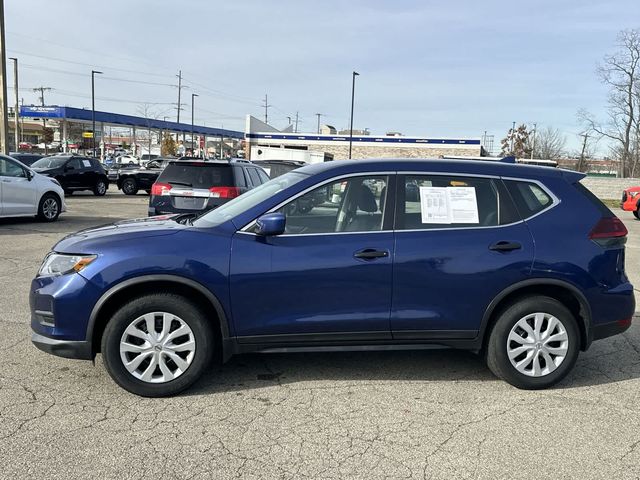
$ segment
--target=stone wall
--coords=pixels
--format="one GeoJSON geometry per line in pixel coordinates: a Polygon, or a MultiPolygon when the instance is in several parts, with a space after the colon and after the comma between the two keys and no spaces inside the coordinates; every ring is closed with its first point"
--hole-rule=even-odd
{"type": "MultiPolygon", "coordinates": [[[[443,155],[466,156],[480,156],[480,147],[476,148],[426,148],[422,147],[418,148],[406,147],[382,146],[359,146],[354,143],[352,147],[352,159],[379,158],[438,158],[443,155]]],[[[342,160],[348,158],[348,145],[323,145],[319,150],[332,154],[335,160],[342,160]]],[[[310,147],[313,151],[316,148],[310,147]]]]}
{"type": "Polygon", "coordinates": [[[598,198],[620,200],[624,189],[634,186],[640,186],[640,179],[636,178],[622,178],[600,177],[591,177],[587,176],[580,182],[586,187],[594,193],[598,198]]]}

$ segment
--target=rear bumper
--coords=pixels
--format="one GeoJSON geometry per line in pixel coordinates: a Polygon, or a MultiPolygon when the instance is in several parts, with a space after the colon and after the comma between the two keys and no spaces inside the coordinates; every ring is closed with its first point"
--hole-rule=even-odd
{"type": "Polygon", "coordinates": [[[620,334],[629,329],[632,323],[632,318],[598,325],[594,325],[592,333],[593,335],[593,340],[597,340],[610,337],[616,335],[620,334]]]}
{"type": "Polygon", "coordinates": [[[90,341],[82,341],[60,340],[51,338],[32,331],[31,336],[32,343],[39,349],[47,353],[65,358],[89,360],[94,359],[90,341]]]}

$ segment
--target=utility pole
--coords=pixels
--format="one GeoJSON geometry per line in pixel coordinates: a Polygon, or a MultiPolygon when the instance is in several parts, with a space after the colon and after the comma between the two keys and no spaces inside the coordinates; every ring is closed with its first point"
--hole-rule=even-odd
{"type": "Polygon", "coordinates": [[[296,133],[298,132],[298,128],[299,116],[298,112],[296,110],[295,121],[295,127],[294,132],[296,133]]]}
{"type": "Polygon", "coordinates": [[[584,157],[586,149],[587,141],[589,136],[585,131],[585,133],[578,135],[583,137],[583,142],[579,162],[577,166],[577,170],[580,172],[583,170],[584,166],[584,157]]]}
{"type": "Polygon", "coordinates": [[[2,144],[1,153],[9,154],[8,135],[7,101],[6,68],[5,34],[4,0],[0,0],[0,141],[2,144]]]}
{"type": "Polygon", "coordinates": [[[179,70],[179,74],[177,75],[179,82],[178,81],[178,85],[177,116],[177,123],[180,123],[181,100],[182,81],[182,77],[181,70],[179,70]]]}
{"type": "Polygon", "coordinates": [[[533,137],[531,154],[530,158],[533,159],[534,157],[535,146],[536,142],[537,128],[537,123],[534,123],[533,126],[534,126],[533,131],[533,137]]]}
{"type": "Polygon", "coordinates": [[[19,116],[19,101],[18,68],[18,59],[14,57],[9,58],[14,62],[14,94],[15,98],[14,115],[14,124],[15,130],[14,135],[15,141],[15,145],[14,147],[16,152],[19,151],[19,116]]]}
{"type": "Polygon", "coordinates": [[[351,159],[352,157],[352,148],[353,126],[354,103],[355,85],[355,77],[360,75],[355,71],[353,71],[352,76],[352,83],[351,106],[350,124],[349,147],[349,153],[348,158],[351,159]]]}
{"type": "Polygon", "coordinates": [[[317,132],[319,135],[320,131],[320,119],[322,115],[321,113],[317,113],[315,114],[317,117],[317,132]]]}
{"type": "Polygon", "coordinates": [[[510,149],[510,153],[514,155],[514,149],[515,133],[515,129],[516,121],[512,122],[511,136],[510,149]]]}
{"type": "MultiPolygon", "coordinates": [[[[45,91],[49,91],[52,89],[49,87],[45,87],[41,86],[41,87],[31,89],[35,92],[40,92],[40,94],[41,106],[45,107],[45,100],[44,93],[45,91]]],[[[43,118],[42,122],[43,124],[43,141],[46,127],[46,118],[43,118]]],[[[45,155],[49,154],[48,153],[48,149],[46,141],[44,141],[45,149],[45,155]]]]}
{"type": "Polygon", "coordinates": [[[265,123],[268,124],[268,109],[271,105],[268,104],[268,99],[267,94],[265,94],[264,103],[263,108],[264,106],[265,112],[265,123]]]}

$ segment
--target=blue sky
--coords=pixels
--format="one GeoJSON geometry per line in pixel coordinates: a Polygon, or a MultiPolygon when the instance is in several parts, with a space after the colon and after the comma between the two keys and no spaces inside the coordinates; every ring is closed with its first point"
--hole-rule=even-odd
{"type": "Polygon", "coordinates": [[[407,135],[463,137],[479,137],[485,130],[499,140],[514,122],[557,127],[567,135],[569,148],[578,148],[577,134],[582,130],[575,113],[583,107],[603,117],[607,91],[595,75],[596,64],[606,53],[614,51],[617,31],[627,28],[640,28],[640,1],[537,0],[529,2],[485,1],[346,1],[238,0],[234,2],[199,0],[140,0],[97,2],[74,0],[9,0],[5,1],[8,56],[19,57],[21,92],[26,104],[38,101],[31,89],[41,85],[54,89],[46,94],[47,103],[90,108],[90,69],[106,72],[96,83],[96,109],[135,114],[146,101],[157,116],[175,117],[177,71],[182,68],[188,89],[183,90],[184,118],[190,118],[190,94],[196,92],[196,122],[243,130],[245,113],[263,117],[262,98],[268,93],[270,123],[277,127],[286,127],[288,116],[300,115],[299,131],[316,131],[316,112],[325,114],[321,122],[348,128],[352,69],[358,71],[354,128],[369,128],[374,134],[397,130],[407,135]]]}

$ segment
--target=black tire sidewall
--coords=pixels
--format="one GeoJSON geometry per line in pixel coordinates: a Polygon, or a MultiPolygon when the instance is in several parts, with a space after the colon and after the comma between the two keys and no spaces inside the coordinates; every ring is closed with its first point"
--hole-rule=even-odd
{"type": "Polygon", "coordinates": [[[107,183],[103,180],[102,179],[97,181],[95,186],[94,189],[94,194],[97,196],[102,196],[106,195],[107,187],[107,183]],[[99,188],[97,187],[101,184],[103,184],[105,187],[104,192],[102,193],[99,192],[99,188]]]}
{"type": "Polygon", "coordinates": [[[492,330],[487,353],[488,357],[487,362],[492,371],[498,376],[517,388],[528,389],[540,389],[549,387],[561,381],[573,368],[577,359],[580,348],[580,336],[576,320],[569,310],[557,300],[549,297],[537,296],[524,298],[506,308],[500,315],[492,330]],[[567,332],[569,344],[567,355],[559,367],[551,373],[542,377],[529,377],[517,371],[509,359],[506,346],[509,333],[514,325],[522,318],[534,312],[549,313],[561,321],[567,332]]]}
{"type": "Polygon", "coordinates": [[[122,186],[122,190],[125,195],[133,195],[137,194],[138,189],[137,186],[136,181],[133,179],[127,179],[123,182],[122,186]],[[131,184],[134,186],[129,190],[131,191],[127,191],[125,187],[127,184],[131,184]]]}
{"type": "Polygon", "coordinates": [[[39,203],[38,208],[37,217],[41,220],[47,222],[52,222],[57,220],[61,212],[62,204],[60,199],[55,195],[51,193],[47,193],[43,195],[39,203]],[[43,209],[43,205],[46,200],[52,198],[57,202],[58,210],[56,216],[53,218],[47,218],[44,214],[43,209]]]}
{"type": "Polygon", "coordinates": [[[207,320],[204,312],[183,297],[177,295],[160,293],[136,298],[126,304],[114,314],[108,323],[102,336],[101,347],[104,364],[108,372],[115,382],[128,391],[137,395],[148,397],[162,397],[174,395],[184,390],[193,384],[211,364],[215,342],[212,326],[207,320]],[[176,315],[189,325],[194,335],[196,345],[196,349],[193,361],[186,371],[174,380],[160,384],[147,383],[132,376],[126,369],[120,357],[119,345],[123,332],[130,324],[134,320],[140,316],[155,311],[165,311],[176,315]]]}

